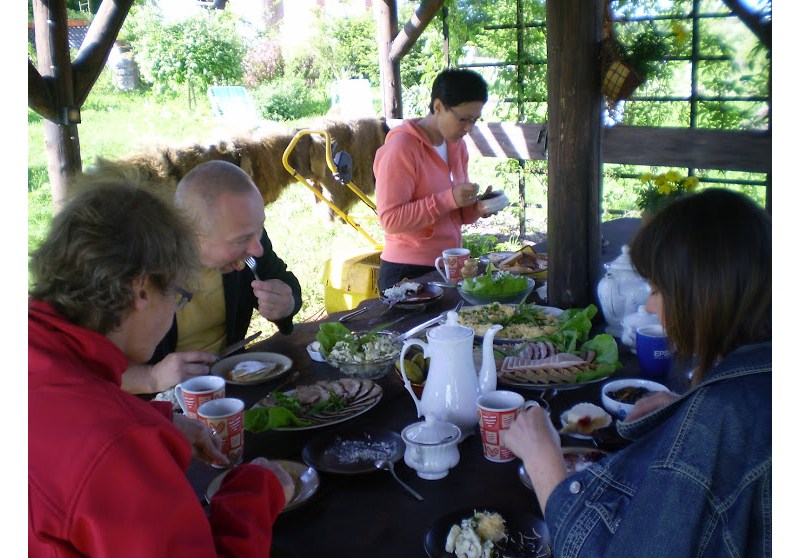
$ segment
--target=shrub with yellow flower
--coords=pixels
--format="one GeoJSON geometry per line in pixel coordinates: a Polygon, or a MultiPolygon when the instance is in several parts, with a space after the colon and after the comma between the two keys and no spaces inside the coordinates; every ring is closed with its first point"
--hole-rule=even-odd
{"type": "Polygon", "coordinates": [[[684,176],[673,169],[668,172],[656,175],[649,173],[642,174],[639,179],[643,186],[639,190],[637,195],[636,204],[641,211],[654,214],[668,203],[695,190],[700,182],[696,176],[684,176]]]}

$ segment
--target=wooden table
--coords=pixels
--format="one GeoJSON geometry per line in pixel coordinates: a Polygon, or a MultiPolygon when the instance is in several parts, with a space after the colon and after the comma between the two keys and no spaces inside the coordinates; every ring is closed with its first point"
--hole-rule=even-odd
{"type": "MultiPolygon", "coordinates": [[[[272,556],[291,556],[296,558],[335,557],[425,557],[424,538],[431,524],[441,517],[457,510],[488,507],[502,510],[507,514],[541,513],[534,494],[523,485],[518,475],[519,460],[507,463],[494,463],[484,459],[478,433],[460,443],[460,462],[444,479],[433,481],[423,480],[401,460],[396,465],[397,474],[425,498],[423,502],[413,499],[385,470],[353,475],[322,473],[319,491],[304,505],[281,515],[275,525],[272,556]]],[[[397,375],[393,372],[377,381],[384,389],[382,400],[369,411],[348,421],[319,429],[289,432],[245,433],[245,461],[261,456],[302,462],[301,453],[303,446],[316,436],[336,430],[364,427],[384,428],[399,433],[405,426],[418,420],[414,403],[397,375]]],[[[309,384],[319,380],[339,378],[338,371],[327,364],[312,361],[305,347],[315,339],[320,323],[297,324],[291,336],[277,334],[249,350],[276,352],[290,357],[300,374],[296,384],[309,384]]],[[[600,403],[601,382],[558,392],[550,401],[551,415],[556,421],[564,410],[581,401],[600,403]]],[[[455,306],[460,297],[456,289],[446,289],[442,298],[428,307],[424,313],[411,314],[392,328],[399,332],[455,306]]],[[[281,380],[256,386],[227,386],[227,396],[244,399],[247,409],[270,391],[281,380]]],[[[221,472],[193,460],[187,475],[202,500],[207,484],[221,472]]],[[[637,359],[619,342],[622,368],[614,374],[614,378],[638,375],[637,359]]],[[[385,308],[378,304],[346,325],[352,330],[367,329],[367,322],[385,308]]],[[[562,446],[594,445],[592,441],[563,437],[562,446]]],[[[541,397],[541,390],[516,390],[528,399],[541,397]]],[[[408,310],[393,309],[391,317],[408,310]]],[[[371,305],[374,301],[366,300],[360,306],[371,305]]],[[[344,313],[329,316],[333,321],[344,313]]]]}

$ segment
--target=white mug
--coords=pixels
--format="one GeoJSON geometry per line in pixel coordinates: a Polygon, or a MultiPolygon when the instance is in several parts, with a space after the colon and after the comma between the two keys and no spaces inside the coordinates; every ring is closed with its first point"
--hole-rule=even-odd
{"type": "Polygon", "coordinates": [[[436,258],[434,266],[443,278],[450,283],[458,283],[462,278],[461,271],[465,262],[470,256],[470,250],[462,248],[443,249],[442,256],[436,258]]]}

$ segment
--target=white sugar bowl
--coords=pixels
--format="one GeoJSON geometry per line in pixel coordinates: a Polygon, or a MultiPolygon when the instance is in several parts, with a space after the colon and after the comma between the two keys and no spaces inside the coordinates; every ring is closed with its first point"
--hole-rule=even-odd
{"type": "Polygon", "coordinates": [[[405,446],[404,460],[407,466],[417,471],[419,477],[428,480],[437,480],[447,476],[450,469],[456,466],[460,460],[460,454],[458,448],[458,442],[461,436],[461,430],[454,424],[426,418],[426,421],[414,423],[405,427],[401,433],[405,446]]]}
{"type": "Polygon", "coordinates": [[[621,322],[622,330],[621,339],[622,343],[629,347],[634,354],[636,353],[636,330],[640,327],[651,325],[659,325],[660,321],[657,315],[647,312],[645,305],[640,305],[635,313],[629,314],[624,317],[621,322]]]}

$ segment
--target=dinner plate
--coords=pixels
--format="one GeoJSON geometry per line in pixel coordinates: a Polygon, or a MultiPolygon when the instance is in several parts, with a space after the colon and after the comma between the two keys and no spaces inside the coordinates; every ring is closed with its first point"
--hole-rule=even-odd
{"type": "MultiPolygon", "coordinates": [[[[563,432],[564,435],[573,437],[577,439],[592,440],[593,438],[593,433],[610,425],[613,419],[612,419],[611,415],[604,411],[606,420],[604,424],[596,428],[589,434],[582,434],[574,431],[570,432],[563,432]]],[[[562,427],[566,427],[568,423],[567,417],[569,410],[563,412],[560,416],[562,427]]]]}
{"type": "MultiPolygon", "coordinates": [[[[283,460],[273,460],[273,462],[281,466],[293,479],[295,489],[293,497],[284,507],[280,513],[284,513],[297,508],[309,500],[317,491],[320,485],[319,475],[315,469],[299,462],[283,460]]],[[[205,495],[206,501],[210,503],[211,499],[218,491],[224,478],[230,470],[228,470],[219,475],[212,480],[207,487],[205,495]]]]}
{"type": "Polygon", "coordinates": [[[210,368],[210,373],[224,378],[228,384],[245,386],[262,384],[283,376],[291,369],[293,362],[290,358],[282,354],[267,352],[248,352],[224,358],[213,364],[210,368]],[[259,379],[252,381],[239,381],[230,379],[228,375],[231,370],[239,363],[245,361],[259,361],[267,363],[275,363],[279,365],[268,375],[259,379]]]}
{"type": "MultiPolygon", "coordinates": [[[[479,259],[480,263],[487,265],[492,262],[496,267],[501,262],[518,252],[512,251],[495,251],[480,256],[479,259]]],[[[539,279],[547,279],[547,268],[543,269],[533,270],[532,268],[530,272],[521,273],[516,271],[512,271],[504,270],[510,273],[520,275],[527,275],[539,279]]],[[[540,256],[546,257],[546,254],[540,254],[540,256]]]]}
{"type": "MultiPolygon", "coordinates": [[[[515,344],[527,340],[522,338],[502,338],[503,330],[500,330],[493,340],[494,344],[502,345],[505,344],[515,344]]],[[[556,307],[538,305],[534,306],[547,314],[558,317],[563,314],[564,310],[556,307]]],[[[479,344],[483,342],[483,335],[474,335],[474,342],[479,344]]],[[[487,305],[480,306],[464,307],[469,309],[480,308],[487,305]]],[[[469,313],[475,310],[468,310],[469,313]]]]}
{"type": "Polygon", "coordinates": [[[603,376],[580,382],[568,383],[553,383],[529,382],[507,378],[499,369],[497,375],[498,379],[498,383],[508,386],[522,389],[543,390],[551,389],[562,390],[571,390],[575,389],[607,380],[612,373],[603,376]]]}
{"type": "Polygon", "coordinates": [[[425,535],[424,546],[428,558],[455,558],[455,554],[444,551],[447,537],[453,525],[460,524],[463,519],[471,517],[477,511],[499,513],[505,520],[508,540],[497,543],[496,548],[500,549],[499,555],[508,558],[544,558],[552,556],[549,533],[546,524],[543,519],[531,513],[513,514],[500,510],[480,506],[476,506],[448,514],[435,520],[425,535]]]}
{"type": "MultiPolygon", "coordinates": [[[[414,309],[434,302],[442,298],[444,291],[442,287],[426,283],[422,291],[418,293],[408,296],[393,304],[393,308],[408,309],[414,309]]],[[[390,299],[383,296],[382,290],[378,298],[385,304],[390,304],[390,299]]]]}
{"type": "MultiPolygon", "coordinates": [[[[565,462],[567,475],[581,471],[586,468],[589,464],[597,462],[608,455],[608,452],[594,448],[588,447],[562,447],[561,450],[565,462]]],[[[525,469],[524,464],[520,463],[518,470],[518,475],[521,481],[526,487],[532,491],[534,490],[530,478],[525,469]]]]}
{"type": "MultiPolygon", "coordinates": [[[[299,417],[313,423],[305,426],[278,427],[273,430],[280,431],[299,431],[316,429],[347,421],[368,411],[379,402],[383,394],[383,388],[377,383],[364,381],[365,388],[353,398],[348,400],[342,409],[337,411],[322,411],[312,414],[303,415],[299,417]]],[[[288,396],[294,395],[297,390],[290,390],[282,393],[288,396]]],[[[252,408],[262,407],[259,401],[252,408]]]]}
{"type": "Polygon", "coordinates": [[[389,430],[366,427],[352,430],[327,433],[316,437],[306,444],[302,451],[302,457],[305,462],[319,471],[344,474],[359,474],[377,470],[374,464],[375,460],[380,459],[396,463],[403,457],[405,445],[400,434],[389,430]]]}

